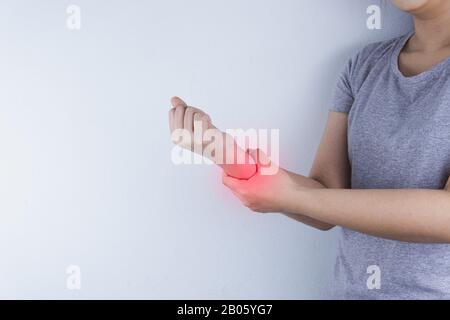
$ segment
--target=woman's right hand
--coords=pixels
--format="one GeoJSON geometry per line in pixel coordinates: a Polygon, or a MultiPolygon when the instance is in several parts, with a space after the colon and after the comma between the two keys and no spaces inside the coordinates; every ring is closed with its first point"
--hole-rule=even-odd
{"type": "Polygon", "coordinates": [[[197,108],[188,106],[183,100],[177,97],[173,97],[171,100],[172,107],[169,113],[169,123],[171,136],[173,142],[181,147],[197,153],[202,152],[205,146],[203,140],[203,136],[198,135],[198,130],[202,130],[203,134],[207,130],[215,130],[220,131],[212,125],[210,117],[203,111],[197,108]],[[176,130],[183,130],[190,135],[190,139],[175,139],[174,134],[176,130]]]}
{"type": "Polygon", "coordinates": [[[172,141],[179,146],[208,158],[224,169],[229,176],[239,179],[248,179],[255,175],[257,170],[255,161],[248,156],[247,152],[240,148],[232,137],[222,132],[213,125],[209,116],[203,111],[197,108],[188,106],[183,100],[174,96],[171,100],[172,107],[169,113],[169,122],[172,141]],[[245,163],[238,163],[234,160],[229,162],[227,156],[227,152],[233,151],[232,155],[234,159],[245,159],[245,163]],[[212,143],[214,143],[213,148],[214,152],[210,149],[211,152],[205,152],[205,148],[212,143]],[[204,138],[208,130],[208,137],[214,136],[214,142],[204,138]],[[217,138],[221,138],[221,143],[217,143],[217,138]],[[183,134],[190,135],[184,138],[183,134]]]}

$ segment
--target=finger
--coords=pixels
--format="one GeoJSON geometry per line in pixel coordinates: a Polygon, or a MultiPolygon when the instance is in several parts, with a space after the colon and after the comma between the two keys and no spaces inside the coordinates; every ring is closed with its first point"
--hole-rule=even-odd
{"type": "Polygon", "coordinates": [[[181,98],[174,96],[176,97],[171,98],[171,103],[174,108],[178,107],[179,106],[187,107],[187,105],[181,98]]]}
{"type": "Polygon", "coordinates": [[[180,105],[175,108],[174,123],[174,128],[177,129],[183,129],[184,125],[184,116],[186,109],[186,107],[180,105]]]}
{"type": "Polygon", "coordinates": [[[189,107],[188,107],[185,112],[184,117],[184,129],[185,129],[192,133],[194,132],[194,115],[196,112],[195,108],[189,107]]]}
{"type": "Polygon", "coordinates": [[[203,113],[201,113],[195,112],[193,116],[193,122],[194,142],[197,144],[202,144],[203,142],[203,134],[201,133],[204,133],[205,129],[203,126],[202,117],[203,119],[203,113]]]}
{"type": "Polygon", "coordinates": [[[204,114],[201,119],[203,127],[205,130],[215,128],[212,124],[212,122],[210,116],[206,114],[204,114]]]}
{"type": "Polygon", "coordinates": [[[216,129],[212,124],[211,120],[208,114],[202,113],[200,117],[198,115],[198,121],[202,122],[201,123],[202,128],[203,132],[204,132],[209,129],[216,129]]]}
{"type": "Polygon", "coordinates": [[[260,165],[264,166],[268,166],[271,165],[271,161],[269,157],[260,149],[249,149],[248,152],[253,159],[260,165]]]}
{"type": "Polygon", "coordinates": [[[272,163],[271,159],[267,156],[265,152],[264,152],[260,149],[258,149],[258,160],[259,164],[260,164],[264,166],[270,166],[272,163]]]}
{"type": "Polygon", "coordinates": [[[258,163],[258,149],[247,149],[247,152],[254,161],[256,163],[258,163]]]}
{"type": "Polygon", "coordinates": [[[232,190],[236,191],[240,189],[242,187],[242,183],[243,183],[241,180],[233,178],[224,173],[222,179],[222,181],[224,185],[232,190]]]}
{"type": "Polygon", "coordinates": [[[171,134],[175,129],[174,128],[175,109],[174,108],[173,108],[169,110],[169,126],[171,134]]]}

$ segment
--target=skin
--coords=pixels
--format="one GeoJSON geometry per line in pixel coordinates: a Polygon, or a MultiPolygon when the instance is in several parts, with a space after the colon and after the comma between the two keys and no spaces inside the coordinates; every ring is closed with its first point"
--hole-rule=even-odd
{"type": "MultiPolygon", "coordinates": [[[[296,220],[321,230],[328,230],[337,225],[367,234],[393,240],[420,243],[450,243],[450,178],[443,190],[408,189],[366,189],[362,190],[350,189],[350,174],[351,170],[347,154],[347,114],[331,112],[309,176],[304,176],[279,168],[278,173],[272,176],[264,176],[258,173],[246,180],[233,178],[224,172],[223,182],[241,201],[245,205],[253,211],[263,213],[278,212],[296,220]]],[[[409,40],[399,57],[400,71],[406,76],[412,76],[422,73],[450,56],[450,0],[392,0],[394,5],[413,16],[416,31],[414,36],[409,40]]],[[[269,163],[267,157],[260,151],[251,150],[250,154],[260,165],[269,163]]]]}
{"type": "Polygon", "coordinates": [[[449,35],[450,23],[450,1],[444,0],[393,0],[392,2],[401,9],[413,15],[415,27],[415,34],[406,45],[399,58],[399,67],[405,76],[413,76],[422,73],[450,56],[450,39],[449,35]]]}
{"type": "Polygon", "coordinates": [[[217,164],[230,176],[239,179],[248,180],[257,173],[255,161],[250,157],[246,151],[240,148],[233,138],[220,131],[213,125],[209,116],[201,110],[194,107],[190,107],[181,99],[174,96],[171,100],[172,108],[169,112],[169,124],[173,142],[184,148],[203,155],[207,144],[205,144],[204,139],[196,139],[199,136],[194,133],[200,131],[204,133],[207,130],[221,137],[223,144],[223,150],[218,150],[214,147],[214,157],[207,157],[217,164]],[[190,137],[190,143],[185,143],[174,136],[174,132],[179,129],[184,130],[190,137]],[[224,156],[227,150],[234,150],[234,158],[229,161],[224,156]],[[245,159],[244,163],[237,164],[237,159],[245,159]],[[218,159],[222,159],[219,163],[218,159]]]}

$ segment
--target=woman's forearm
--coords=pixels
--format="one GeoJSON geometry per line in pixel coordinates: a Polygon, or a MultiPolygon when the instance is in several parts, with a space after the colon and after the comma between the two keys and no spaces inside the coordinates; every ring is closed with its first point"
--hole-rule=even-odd
{"type": "Polygon", "coordinates": [[[450,243],[450,192],[443,190],[408,189],[381,190],[331,189],[310,189],[300,187],[287,195],[286,211],[291,213],[305,215],[332,225],[339,225],[359,232],[389,239],[410,242],[437,243],[450,243]]]}
{"type": "MultiPolygon", "coordinates": [[[[295,213],[282,213],[286,216],[290,218],[300,222],[317,229],[325,231],[332,229],[335,225],[323,222],[305,215],[299,213],[293,214],[295,213]]],[[[322,189],[326,188],[324,185],[314,179],[292,173],[290,173],[291,177],[295,181],[297,185],[307,188],[322,189]]]]}

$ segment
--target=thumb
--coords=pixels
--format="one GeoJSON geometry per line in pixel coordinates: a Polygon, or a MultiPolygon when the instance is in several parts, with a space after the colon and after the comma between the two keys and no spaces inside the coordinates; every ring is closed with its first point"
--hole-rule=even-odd
{"type": "Polygon", "coordinates": [[[271,165],[271,161],[269,157],[260,149],[249,149],[248,151],[249,155],[253,158],[255,162],[262,166],[267,166],[271,165]]]}
{"type": "Polygon", "coordinates": [[[241,187],[243,183],[241,180],[234,178],[230,176],[224,171],[222,175],[222,183],[227,187],[232,190],[237,191],[241,187]]]}
{"type": "Polygon", "coordinates": [[[176,97],[172,97],[171,100],[172,107],[182,106],[187,107],[187,105],[181,98],[174,96],[176,97]]]}

